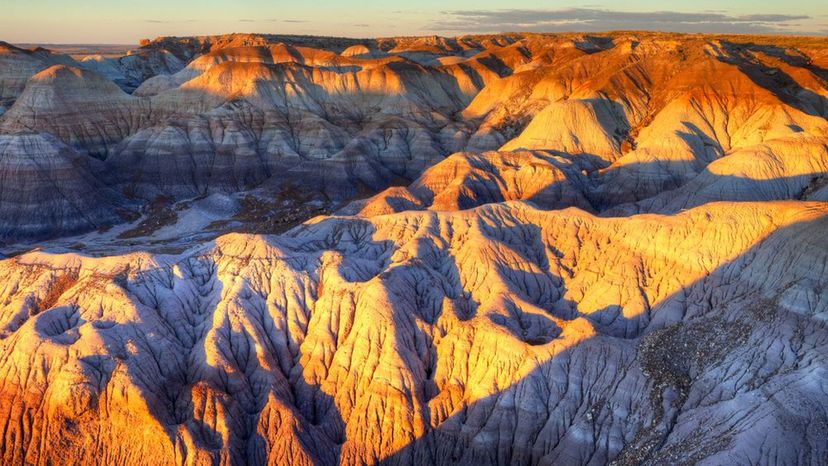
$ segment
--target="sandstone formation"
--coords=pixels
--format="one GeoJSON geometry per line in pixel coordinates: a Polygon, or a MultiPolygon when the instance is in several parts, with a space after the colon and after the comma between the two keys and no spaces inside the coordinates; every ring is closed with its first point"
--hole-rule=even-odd
{"type": "Polygon", "coordinates": [[[633,32],[606,34],[507,34],[483,36],[361,39],[239,34],[152,40],[125,57],[73,60],[43,51],[0,46],[0,305],[0,464],[234,464],[636,465],[691,464],[822,465],[828,457],[828,273],[828,45],[824,38],[683,35],[633,32]]]}
{"type": "Polygon", "coordinates": [[[708,202],[725,200],[736,201],[759,201],[779,199],[805,199],[826,201],[828,192],[822,189],[828,182],[828,140],[799,133],[791,136],[737,150],[709,164],[701,173],[679,188],[644,200],[633,206],[624,206],[608,212],[628,213],[640,211],[674,212],[708,202]]]}

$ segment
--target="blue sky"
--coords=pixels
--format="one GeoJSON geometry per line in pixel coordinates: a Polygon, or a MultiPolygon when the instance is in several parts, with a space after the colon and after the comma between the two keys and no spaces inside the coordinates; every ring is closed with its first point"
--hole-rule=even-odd
{"type": "Polygon", "coordinates": [[[259,32],[367,37],[434,34],[455,35],[479,32],[524,31],[599,31],[617,29],[648,29],[690,32],[780,33],[828,34],[828,0],[769,1],[765,0],[700,0],[677,2],[646,0],[589,0],[585,2],[558,2],[527,0],[449,0],[391,1],[369,0],[358,1],[306,0],[277,1],[257,0],[139,0],[135,1],[95,0],[1,0],[3,13],[0,17],[0,40],[21,43],[136,43],[140,38],[164,35],[213,34],[235,32],[259,32]]]}

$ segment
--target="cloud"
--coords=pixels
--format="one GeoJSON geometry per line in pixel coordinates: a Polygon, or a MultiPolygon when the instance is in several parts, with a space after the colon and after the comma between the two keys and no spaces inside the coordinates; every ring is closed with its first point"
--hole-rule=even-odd
{"type": "Polygon", "coordinates": [[[147,19],[143,20],[145,23],[160,24],[185,23],[193,23],[198,21],[196,20],[191,19],[187,20],[170,20],[150,19],[147,19]]]}
{"type": "Polygon", "coordinates": [[[276,19],[270,18],[272,19],[239,19],[238,22],[252,23],[253,22],[272,22],[293,23],[307,23],[311,22],[307,20],[295,19],[276,19]]]}
{"type": "Polygon", "coordinates": [[[431,23],[427,28],[431,30],[471,32],[527,31],[532,32],[631,30],[658,30],[680,32],[753,33],[794,32],[792,21],[810,19],[810,16],[800,15],[766,14],[734,15],[721,12],[707,12],[691,13],[668,11],[644,12],[633,12],[588,8],[573,8],[556,10],[530,9],[480,10],[456,10],[443,12],[446,18],[431,23]]]}
{"type": "Polygon", "coordinates": [[[291,19],[272,18],[268,19],[260,19],[255,21],[259,21],[274,22],[289,23],[308,23],[311,21],[300,19],[291,19]]]}
{"type": "Polygon", "coordinates": [[[754,22],[777,23],[782,23],[794,20],[809,19],[811,18],[809,16],[801,15],[792,15],[770,14],[755,14],[751,15],[736,16],[738,21],[745,22],[754,22]]]}

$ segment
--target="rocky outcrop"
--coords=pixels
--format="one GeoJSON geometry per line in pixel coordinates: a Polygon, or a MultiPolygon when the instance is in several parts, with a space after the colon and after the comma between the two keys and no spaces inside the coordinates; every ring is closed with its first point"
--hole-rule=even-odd
{"type": "Polygon", "coordinates": [[[161,193],[181,197],[212,191],[235,191],[251,188],[267,180],[275,189],[288,183],[298,189],[322,192],[333,198],[346,199],[358,193],[361,185],[377,191],[394,182],[395,178],[412,179],[441,158],[445,147],[452,147],[453,142],[440,140],[428,127],[411,120],[387,115],[377,115],[357,126],[350,120],[342,120],[339,126],[308,112],[289,107],[275,110],[267,110],[242,102],[226,104],[203,115],[172,120],[165,126],[144,129],[121,143],[105,163],[119,181],[121,189],[147,198],[161,193]]]}
{"type": "Polygon", "coordinates": [[[658,37],[648,40],[620,35],[612,38],[611,46],[599,49],[576,47],[557,57],[538,57],[539,63],[485,87],[462,113],[467,118],[483,119],[468,145],[504,142],[503,149],[529,148],[598,155],[610,164],[601,170],[602,186],[593,193],[597,205],[604,207],[623,201],[632,203],[680,186],[697,176],[708,164],[731,152],[803,132],[821,137],[826,136],[826,91],[818,68],[807,64],[807,59],[779,58],[773,47],[754,44],[748,46],[726,40],[711,38],[696,42],[679,37],[658,37]]]}
{"type": "Polygon", "coordinates": [[[411,180],[449,151],[462,149],[464,124],[449,117],[464,105],[463,92],[453,84],[456,80],[451,74],[408,63],[394,61],[357,70],[327,70],[290,62],[267,64],[280,59],[271,48],[267,60],[249,62],[230,60],[206,67],[203,72],[181,85],[158,93],[150,98],[155,114],[177,115],[164,125],[147,128],[126,139],[107,162],[120,176],[128,190],[132,181],[150,179],[154,185],[139,189],[145,192],[153,188],[175,194],[200,192],[207,187],[236,190],[289,170],[298,175],[307,173],[308,181],[280,179],[273,182],[293,181],[301,187],[323,188],[327,196],[349,198],[364,184],[375,190],[388,186],[396,177],[411,180]],[[233,169],[255,173],[241,182],[224,183],[219,175],[206,184],[200,172],[213,166],[214,162],[235,164],[233,169]],[[182,163],[175,162],[175,157],[186,157],[182,163]],[[232,160],[223,156],[228,153],[236,154],[232,160]],[[187,112],[200,116],[180,115],[187,112]],[[186,164],[193,166],[187,173],[186,164]]]}
{"type": "Polygon", "coordinates": [[[615,102],[603,99],[593,100],[568,100],[551,103],[537,114],[519,135],[502,146],[500,150],[533,149],[552,149],[569,154],[593,156],[608,163],[619,157],[621,152],[621,144],[629,130],[626,126],[623,113],[619,110],[615,113],[615,102]]]}
{"type": "Polygon", "coordinates": [[[630,194],[641,181],[628,173],[625,177],[601,168],[607,161],[584,153],[572,155],[549,151],[511,151],[455,154],[428,169],[422,176],[407,187],[392,187],[372,197],[354,202],[341,212],[350,214],[373,215],[422,209],[443,210],[467,209],[485,204],[514,200],[525,200],[547,210],[573,206],[590,211],[600,211],[603,216],[624,216],[644,212],[673,213],[715,201],[767,201],[785,199],[826,200],[828,181],[828,140],[810,135],[803,132],[734,151],[712,162],[697,175],[676,189],[669,189],[635,203],[627,203],[624,196],[608,197],[606,193],[630,194]]]}
{"type": "Polygon", "coordinates": [[[381,55],[381,52],[376,51],[370,49],[367,45],[359,44],[348,47],[339,54],[343,57],[372,57],[381,55]]]}
{"type": "Polygon", "coordinates": [[[711,163],[698,175],[677,189],[662,193],[634,204],[611,209],[606,213],[616,215],[642,211],[670,213],[714,201],[763,201],[781,199],[800,199],[827,200],[819,191],[824,181],[828,179],[828,140],[811,136],[804,133],[798,134],[737,150],[711,163]]]}
{"type": "MultiPolygon", "coordinates": [[[[324,195],[345,199],[412,181],[441,158],[458,151],[532,149],[592,160],[582,168],[590,174],[589,202],[599,211],[624,203],[634,203],[680,187],[705,171],[707,165],[733,152],[803,133],[823,139],[828,132],[825,122],[825,90],[819,69],[808,56],[820,57],[820,47],[800,41],[784,55],[758,39],[750,44],[727,38],[638,33],[601,37],[570,34],[481,36],[452,39],[434,37],[363,40],[256,35],[158,39],[122,60],[142,69],[133,80],[144,80],[132,97],[118,92],[100,75],[86,71],[46,74],[32,79],[30,92],[4,115],[0,128],[7,132],[24,130],[54,133],[80,152],[111,159],[106,162],[122,189],[149,199],[162,194],[178,197],[251,188],[265,182],[279,189],[287,182],[311,189],[323,188],[324,195]]],[[[116,82],[115,71],[97,68],[116,82]]]]}

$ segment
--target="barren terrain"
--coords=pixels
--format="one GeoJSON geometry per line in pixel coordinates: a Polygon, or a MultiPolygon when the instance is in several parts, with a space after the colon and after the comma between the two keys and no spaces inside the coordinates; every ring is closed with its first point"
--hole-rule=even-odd
{"type": "Polygon", "coordinates": [[[88,56],[0,44],[0,464],[22,464],[262,464],[814,465],[828,464],[828,43],[825,38],[695,35],[621,32],[606,34],[507,34],[484,36],[359,39],[245,34],[159,38],[122,56],[115,52],[88,56]]]}

